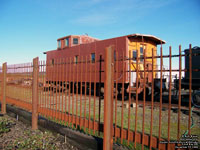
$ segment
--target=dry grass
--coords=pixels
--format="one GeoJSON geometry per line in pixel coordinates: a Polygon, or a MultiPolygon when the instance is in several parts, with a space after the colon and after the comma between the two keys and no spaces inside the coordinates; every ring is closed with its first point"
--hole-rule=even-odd
{"type": "MultiPolygon", "coordinates": [[[[80,111],[82,107],[81,117],[84,117],[84,111],[86,111],[86,118],[89,119],[94,120],[94,115],[96,121],[98,121],[99,115],[99,97],[94,98],[93,96],[89,97],[84,95],[80,99],[80,95],[76,94],[70,94],[70,110],[68,110],[69,101],[69,97],[68,93],[61,93],[57,92],[57,94],[49,91],[45,92],[40,89],[39,96],[39,105],[42,107],[48,108],[65,112],[70,112],[70,114],[74,114],[80,116],[80,111]],[[79,105],[82,101],[82,106],[79,105]],[[93,103],[95,98],[95,104],[93,103]],[[73,106],[73,112],[71,111],[73,106]],[[95,108],[95,114],[93,113],[95,108]]],[[[31,102],[32,92],[31,88],[9,85],[7,88],[7,96],[9,97],[28,102],[31,102]]],[[[130,120],[128,114],[128,108],[123,107],[123,127],[127,129],[128,127],[128,122],[130,122],[130,128],[133,132],[135,129],[135,108],[131,107],[130,110],[130,120]]],[[[171,116],[170,118],[171,122],[170,127],[170,139],[176,140],[177,136],[178,113],[172,110],[171,111],[171,116]]],[[[168,109],[163,109],[162,112],[161,137],[167,139],[168,135],[167,133],[168,129],[168,109]]],[[[153,108],[153,136],[158,137],[159,121],[159,108],[153,108]]],[[[146,134],[150,134],[151,112],[151,107],[146,105],[145,110],[145,122],[144,129],[146,134]]],[[[181,111],[181,119],[180,117],[181,125],[181,134],[183,134],[187,131],[188,127],[188,118],[187,111],[181,111]]],[[[137,131],[142,133],[143,110],[143,106],[139,104],[137,115],[137,131]]],[[[194,134],[200,136],[200,118],[197,114],[193,113],[193,117],[195,126],[191,130],[191,134],[194,134]]],[[[121,128],[122,110],[121,101],[117,100],[117,126],[121,128]]],[[[105,101],[101,100],[101,115],[100,113],[101,122],[103,122],[104,114],[104,102],[105,101]]],[[[113,115],[113,119],[115,122],[115,115],[113,115]]],[[[114,109],[115,107],[115,103],[113,103],[114,109]]]]}

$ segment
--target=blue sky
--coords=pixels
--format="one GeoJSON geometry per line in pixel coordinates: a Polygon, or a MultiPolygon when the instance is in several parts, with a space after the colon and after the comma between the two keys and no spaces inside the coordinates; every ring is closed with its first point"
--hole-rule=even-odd
{"type": "Polygon", "coordinates": [[[151,34],[156,36],[166,41],[167,43],[164,47],[164,53],[168,54],[168,45],[172,46],[173,53],[178,53],[178,44],[182,44],[183,49],[188,48],[189,42],[194,46],[200,46],[200,0],[118,0],[66,0],[0,0],[0,64],[4,62],[8,62],[8,64],[28,62],[32,61],[33,58],[39,56],[40,60],[44,60],[45,58],[44,51],[56,49],[57,45],[57,38],[72,34],[80,35],[86,33],[91,36],[101,39],[105,39],[134,33],[151,34]]]}

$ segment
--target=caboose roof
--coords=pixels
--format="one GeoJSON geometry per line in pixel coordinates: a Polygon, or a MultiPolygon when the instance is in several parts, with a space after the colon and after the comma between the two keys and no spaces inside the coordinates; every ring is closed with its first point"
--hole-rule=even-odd
{"type": "Polygon", "coordinates": [[[157,44],[164,44],[167,42],[163,40],[162,40],[155,36],[146,34],[141,34],[135,33],[137,34],[131,34],[126,36],[129,37],[139,37],[143,38],[144,37],[148,38],[152,40],[157,44]]]}
{"type": "Polygon", "coordinates": [[[57,41],[60,40],[62,40],[66,38],[73,37],[88,37],[96,40],[100,40],[99,39],[86,35],[67,35],[69,36],[65,36],[57,39],[57,41]]]}
{"type": "MultiPolygon", "coordinates": [[[[158,46],[160,44],[164,44],[167,42],[157,37],[152,35],[144,34],[134,33],[136,34],[125,35],[127,36],[120,36],[123,37],[129,37],[127,38],[132,37],[138,38],[138,37],[142,38],[146,38],[151,40],[155,42],[158,46]]],[[[63,37],[56,40],[61,40],[66,38],[69,37],[74,36],[72,37],[79,36],[81,35],[70,35],[63,37]]],[[[91,38],[98,40],[96,41],[101,41],[108,40],[108,39],[100,40],[96,38],[90,37],[91,38]]],[[[113,37],[115,38],[110,38],[110,39],[119,38],[121,37],[113,37]]],[[[48,51],[47,51],[43,53],[46,54],[46,52],[50,52],[48,51]]],[[[88,34],[87,36],[89,37],[88,34]]]]}

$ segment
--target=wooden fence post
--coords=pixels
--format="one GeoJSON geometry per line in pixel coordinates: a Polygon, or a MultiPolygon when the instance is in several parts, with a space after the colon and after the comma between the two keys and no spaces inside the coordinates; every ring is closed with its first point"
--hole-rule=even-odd
{"type": "Polygon", "coordinates": [[[38,92],[38,82],[39,68],[38,64],[39,60],[39,58],[37,57],[33,59],[33,78],[32,93],[32,129],[34,130],[38,129],[38,95],[39,97],[38,92]]]}
{"type": "Polygon", "coordinates": [[[113,93],[113,83],[114,65],[114,47],[112,46],[110,46],[105,49],[105,81],[104,88],[105,86],[104,99],[104,128],[103,145],[103,149],[106,150],[112,150],[113,142],[113,137],[112,133],[113,125],[113,103],[112,99],[113,93]]]}
{"type": "Polygon", "coordinates": [[[2,103],[1,108],[2,114],[6,114],[6,81],[7,77],[6,79],[7,71],[7,63],[4,63],[3,66],[3,71],[2,69],[3,73],[2,71],[3,75],[2,73],[3,77],[2,80],[3,78],[2,83],[2,103]]]}

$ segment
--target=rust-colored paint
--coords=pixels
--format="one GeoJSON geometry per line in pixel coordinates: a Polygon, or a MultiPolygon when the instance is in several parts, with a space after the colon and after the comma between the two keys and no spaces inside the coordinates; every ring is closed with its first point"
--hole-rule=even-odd
{"type": "MultiPolygon", "coordinates": [[[[123,124],[124,110],[124,106],[123,108],[124,104],[124,82],[125,74],[124,76],[125,72],[125,60],[124,51],[122,56],[123,56],[122,60],[123,59],[122,65],[123,63],[122,67],[123,65],[122,72],[123,70],[122,74],[123,78],[122,76],[122,100],[121,115],[121,128],[123,129],[123,124]]],[[[123,141],[123,133],[122,132],[123,130],[121,130],[121,145],[123,141]]]]}
{"type": "MultiPolygon", "coordinates": [[[[161,121],[162,117],[162,77],[163,67],[162,69],[163,65],[163,61],[162,50],[162,46],[161,44],[160,55],[160,101],[159,116],[159,134],[158,132],[159,136],[158,134],[159,137],[159,141],[161,140],[161,125],[162,119],[161,121]]],[[[159,143],[158,145],[158,149],[160,149],[161,144],[159,143]]]]}
{"type": "MultiPolygon", "coordinates": [[[[58,86],[58,81],[59,77],[58,68],[59,59],[58,57],[55,61],[56,65],[55,63],[55,70],[56,68],[55,75],[55,81],[54,79],[55,83],[55,103],[54,104],[55,108],[53,109],[57,110],[58,108],[58,88],[57,84],[58,86]]],[[[55,113],[55,119],[58,119],[58,114],[56,110],[55,113]]]]}
{"type": "MultiPolygon", "coordinates": [[[[82,89],[83,83],[82,85],[83,81],[83,77],[82,79],[83,73],[83,56],[81,56],[81,68],[80,72],[81,70],[80,74],[81,78],[81,82],[80,89],[81,87],[80,92],[80,119],[82,118],[82,99],[83,87],[82,89]]],[[[80,130],[82,126],[80,124],[80,130]]],[[[80,120],[79,120],[79,121],[80,121],[80,120]]]]}
{"type": "MultiPolygon", "coordinates": [[[[138,90],[138,83],[139,79],[138,76],[142,74],[144,79],[140,84],[143,84],[143,88],[148,85],[147,76],[146,72],[150,72],[152,83],[151,87],[154,88],[154,78],[153,76],[155,72],[161,72],[160,79],[160,102],[154,102],[154,97],[152,93],[151,98],[151,102],[146,101],[144,93],[143,97],[143,101],[138,102],[138,92],[136,92],[135,125],[135,131],[131,130],[132,123],[130,120],[131,114],[130,116],[131,108],[126,109],[117,107],[117,91],[115,94],[116,96],[114,100],[113,96],[114,86],[117,90],[117,85],[123,86],[125,85],[125,78],[129,79],[128,83],[130,84],[130,68],[128,69],[131,59],[127,59],[124,54],[118,57],[118,52],[116,52],[116,62],[113,62],[114,66],[111,66],[113,70],[109,70],[113,73],[112,78],[115,82],[115,85],[113,82],[109,85],[111,90],[109,93],[111,106],[104,103],[107,107],[105,112],[108,115],[108,111],[112,111],[111,115],[115,115],[115,126],[112,121],[110,122],[111,126],[109,126],[110,136],[109,142],[112,142],[112,138],[123,140],[130,142],[140,143],[144,146],[149,146],[150,148],[169,149],[174,149],[175,144],[160,144],[160,141],[164,140],[161,133],[162,125],[162,107],[168,109],[168,128],[167,132],[168,136],[166,141],[170,141],[170,122],[171,112],[170,114],[171,107],[178,107],[178,125],[176,129],[178,130],[177,139],[179,139],[181,133],[183,132],[180,127],[181,94],[179,91],[179,104],[177,105],[171,103],[171,86],[169,86],[169,104],[162,104],[162,86],[163,72],[168,72],[170,75],[169,85],[171,85],[171,80],[172,72],[179,71],[179,79],[181,78],[181,71],[189,71],[185,69],[181,69],[181,56],[181,47],[179,47],[179,55],[172,55],[170,46],[169,55],[163,55],[161,46],[161,56],[154,56],[153,49],[152,49],[152,57],[148,57],[144,56],[144,70],[137,69],[138,65],[136,67],[136,87],[138,90]],[[137,111],[138,103],[143,106],[143,116],[146,110],[144,110],[145,106],[151,106],[150,136],[146,134],[144,129],[145,115],[143,118],[142,133],[137,132],[137,111]],[[153,107],[158,107],[158,103],[160,107],[159,114],[159,138],[152,136],[153,128],[153,107]],[[161,66],[158,70],[153,67],[151,72],[147,67],[147,60],[151,60],[154,67],[154,59],[159,57],[161,66]],[[179,69],[172,69],[172,61],[173,57],[179,58],[179,69]],[[163,58],[169,59],[169,70],[163,70],[163,58]],[[123,72],[121,85],[116,80],[121,72],[123,72]],[[128,124],[125,125],[124,118],[128,109],[128,124]],[[115,114],[113,110],[107,110],[115,103],[115,114]],[[121,115],[122,116],[117,116],[117,110],[121,108],[121,115]],[[121,117],[121,126],[117,126],[117,121],[121,117]],[[128,125],[128,130],[123,128],[128,125]],[[120,69],[119,66],[125,66],[120,69]]],[[[87,56],[85,61],[82,60],[76,64],[70,60],[69,64],[59,57],[55,62],[53,66],[51,63],[40,62],[39,67],[39,82],[46,83],[46,80],[44,74],[46,65],[46,73],[50,75],[49,77],[54,81],[53,86],[55,93],[53,92],[51,96],[54,102],[52,104],[51,98],[48,98],[48,92],[42,90],[43,87],[38,86],[39,90],[37,91],[40,95],[38,112],[46,117],[50,117],[59,121],[65,120],[71,126],[79,126],[95,131],[104,132],[108,129],[103,128],[103,122],[97,121],[91,119],[93,114],[95,116],[95,95],[96,90],[94,90],[94,96],[91,90],[96,89],[95,84],[93,89],[92,83],[96,83],[96,77],[98,69],[96,71],[95,68],[101,68],[98,60],[95,60],[95,63],[91,63],[91,60],[87,61],[87,56]],[[75,85],[79,80],[85,84],[85,101],[82,102],[82,87],[80,91],[80,96],[75,85]],[[56,86],[60,84],[60,81],[68,82],[69,86],[73,86],[65,93],[63,91],[64,84],[61,86],[56,86]],[[91,101],[89,105],[90,109],[90,119],[86,118],[87,107],[89,99],[89,95],[91,101]],[[70,105],[70,101],[66,102],[66,96],[64,101],[64,95],[69,96],[68,100],[76,97],[72,103],[74,104],[70,105]],[[88,78],[94,77],[94,82],[88,82],[88,78]],[[77,105],[77,101],[80,97],[80,108],[77,105]],[[76,107],[76,112],[72,110],[72,107],[76,107]],[[89,88],[89,94],[87,97],[87,88],[89,88]],[[77,109],[80,109],[80,117],[78,112],[77,114],[77,109]],[[81,110],[84,102],[83,110],[81,110]],[[94,106],[92,103],[94,99],[94,106]],[[87,73],[87,67],[89,68],[87,73]],[[73,95],[74,91],[76,95],[73,95]],[[83,111],[85,115],[82,115],[83,111]]],[[[33,105],[28,101],[27,92],[33,87],[23,87],[23,85],[14,85],[15,88],[22,88],[22,92],[20,92],[21,99],[14,98],[10,98],[8,94],[7,95],[6,100],[8,104],[12,104],[26,110],[31,111],[33,105]]],[[[22,64],[14,66],[14,71],[21,70],[25,79],[29,78],[33,79],[31,71],[29,75],[26,68],[32,68],[32,65],[28,66],[25,64],[22,64]]],[[[128,100],[129,106],[131,100],[130,93],[125,95],[124,87],[122,87],[122,103],[125,103],[125,96],[130,95],[128,100]]],[[[190,99],[192,92],[192,76],[191,74],[190,85],[190,99]]],[[[107,67],[103,66],[102,74],[106,75],[107,67]]],[[[193,120],[188,120],[188,128],[190,128],[191,122],[193,120]]],[[[137,54],[136,64],[140,63],[138,55],[137,54]]],[[[20,74],[14,74],[15,78],[20,78],[20,74]]],[[[192,68],[190,63],[189,73],[192,74],[192,68]]],[[[181,91],[181,80],[179,80],[179,89],[181,91]]],[[[192,52],[190,52],[190,62],[192,59],[192,52]]],[[[12,70],[13,66],[7,68],[12,70]]],[[[189,110],[191,111],[191,106],[189,106],[189,110]]],[[[103,61],[107,61],[104,57],[103,61]]],[[[7,93],[11,92],[10,89],[7,93]]],[[[8,77],[9,73],[7,73],[8,77]]],[[[105,92],[105,96],[107,96],[105,92]]],[[[100,102],[99,107],[100,109],[100,102]]]]}
{"type": "MultiPolygon", "coordinates": [[[[60,97],[61,93],[60,91],[61,89],[61,85],[60,84],[62,73],[62,67],[61,62],[61,58],[59,58],[58,61],[58,72],[59,70],[58,79],[58,92],[57,90],[58,94],[58,98],[57,109],[59,112],[61,109],[61,95],[60,97]]],[[[58,113],[57,118],[58,116],[59,121],[61,119],[60,115],[61,117],[61,113],[58,113]]]]}
{"type": "MultiPolygon", "coordinates": [[[[154,38],[155,37],[150,37],[143,35],[129,35],[127,36],[117,37],[115,38],[103,40],[97,40],[90,43],[85,43],[78,45],[70,47],[64,47],[60,49],[55,50],[46,52],[47,56],[47,60],[50,61],[68,56],[68,57],[81,56],[87,56],[92,54],[90,53],[95,53],[95,57],[98,58],[102,55],[102,59],[106,58],[105,57],[104,49],[110,45],[112,45],[116,47],[116,52],[118,52],[120,58],[124,52],[124,56],[127,57],[129,56],[129,50],[131,50],[131,47],[129,47],[130,42],[128,41],[133,41],[134,45],[135,44],[135,42],[138,49],[139,52],[139,50],[138,46],[142,43],[150,46],[156,47],[156,45],[160,44],[160,39],[154,38]],[[141,36],[142,38],[143,36],[143,42],[142,40],[141,36]]],[[[125,73],[124,83],[128,83],[129,82],[128,73],[125,73]]],[[[91,81],[93,84],[96,76],[91,76],[91,81]]],[[[122,70],[122,63],[119,63],[120,73],[122,70]]],[[[105,74],[102,74],[102,82],[104,82],[105,78],[105,74]]],[[[128,64],[127,62],[125,66],[125,70],[128,70],[128,64]]],[[[98,63],[100,62],[97,62],[96,70],[99,70],[99,66],[98,63]]],[[[118,83],[123,83],[122,79],[120,79],[118,83]]],[[[99,78],[99,74],[98,73],[96,77],[97,79],[99,78]]],[[[61,40],[65,40],[65,36],[64,38],[61,38],[61,40]]],[[[151,52],[150,48],[148,48],[148,53],[149,51],[151,52]]],[[[87,82],[90,82],[89,76],[87,82]]],[[[104,70],[104,66],[102,66],[102,70],[104,70]]],[[[161,41],[161,43],[166,43],[163,41],[161,41]]],[[[80,82],[80,78],[79,77],[78,82],[80,82]]],[[[156,48],[155,50],[155,56],[156,54],[156,48]]],[[[150,56],[149,52],[147,56],[150,56]]],[[[83,79],[85,75],[83,73],[83,79]]],[[[48,73],[47,76],[49,76],[48,73]]],[[[75,79],[76,81],[76,76],[75,79]]]]}
{"type": "Polygon", "coordinates": [[[75,86],[74,88],[75,74],[75,66],[73,58],[72,57],[73,62],[72,60],[72,71],[73,69],[72,74],[72,113],[73,117],[72,120],[72,124],[74,124],[74,95],[75,91],[74,93],[75,86]]]}
{"type": "MultiPolygon", "coordinates": [[[[71,82],[70,82],[72,78],[71,77],[71,73],[72,75],[71,70],[71,65],[72,61],[71,60],[71,56],[69,60],[70,61],[69,64],[70,62],[69,67],[69,89],[68,102],[68,114],[70,114],[70,108],[71,108],[70,103],[71,99],[70,101],[71,89],[71,82]]],[[[68,116],[68,122],[70,125],[71,120],[68,116]]]]}
{"type": "MultiPolygon", "coordinates": [[[[32,107],[31,103],[28,103],[23,101],[19,101],[15,99],[7,98],[6,97],[6,102],[7,100],[8,104],[14,105],[27,110],[31,110],[32,108],[32,107]]],[[[93,126],[93,121],[89,121],[88,119],[84,118],[82,118],[78,117],[78,121],[77,124],[83,126],[85,123],[85,127],[88,128],[90,123],[91,128],[95,128],[93,126]]],[[[135,137],[137,137],[136,140],[137,143],[141,144],[142,134],[140,133],[136,133],[132,131],[130,131],[130,138],[129,140],[133,142],[135,141],[135,137]]],[[[152,139],[152,148],[158,148],[158,140],[157,138],[153,136],[152,139]]],[[[99,124],[98,122],[95,122],[95,127],[97,131],[103,132],[103,124],[99,124]]],[[[119,138],[121,137],[121,128],[117,127],[115,130],[115,127],[111,130],[116,131],[116,137],[119,138]]],[[[148,134],[145,134],[144,137],[145,140],[144,145],[147,146],[148,146],[150,142],[149,140],[150,138],[148,134]]],[[[128,131],[127,129],[123,129],[122,133],[124,138],[123,139],[127,140],[128,138],[128,131]]],[[[71,121],[73,117],[72,114],[67,114],[67,117],[70,118],[71,121]]],[[[166,150],[166,144],[162,144],[161,147],[164,150],[166,150]]],[[[173,147],[171,148],[174,149],[175,144],[173,144],[169,147],[173,147]]],[[[48,111],[48,108],[44,108],[44,111],[48,111]]],[[[52,114],[48,117],[54,117],[52,114]]],[[[53,110],[51,111],[56,111],[57,110],[53,110]]],[[[54,114],[56,112],[52,113],[54,114]]],[[[62,112],[57,112],[60,113],[62,112]]],[[[162,138],[161,140],[163,140],[162,138]]],[[[75,120],[74,121],[75,123],[75,120]]]]}
{"type": "MultiPolygon", "coordinates": [[[[43,95],[44,93],[40,88],[39,86],[40,95],[39,100],[39,107],[43,108],[41,110],[42,115],[43,114],[45,113],[46,114],[46,112],[44,112],[44,109],[43,109],[45,106],[42,100],[44,99],[43,95]]],[[[43,72],[43,63],[42,62],[44,61],[40,61],[39,64],[39,76],[40,76],[40,72],[43,72]]],[[[40,81],[38,82],[44,83],[44,80],[42,75],[42,81],[40,81]]],[[[45,101],[46,103],[46,98],[45,101]]],[[[39,77],[39,78],[40,78],[41,77],[39,77]]],[[[39,113],[40,113],[40,112],[39,111],[39,113]]]]}
{"type": "Polygon", "coordinates": [[[105,88],[104,105],[104,128],[103,145],[103,149],[106,150],[112,150],[113,142],[112,134],[113,126],[113,103],[112,99],[113,93],[112,95],[113,91],[112,86],[113,82],[114,66],[114,61],[113,57],[114,51],[114,47],[111,46],[105,49],[106,56],[105,69],[106,67],[105,73],[106,77],[105,84],[105,88]]]}
{"type": "MultiPolygon", "coordinates": [[[[51,104],[52,108],[52,113],[51,111],[52,115],[53,117],[54,115],[54,110],[53,112],[54,108],[55,100],[54,96],[55,98],[54,94],[55,96],[54,90],[55,86],[54,88],[55,76],[56,71],[55,73],[56,70],[55,69],[51,69],[52,73],[52,79],[54,80],[51,80],[51,85],[53,86],[52,93],[52,97],[53,95],[52,100],[52,106],[51,104]]],[[[54,67],[55,67],[55,66],[54,65],[54,67]]]]}
{"type": "MultiPolygon", "coordinates": [[[[90,57],[89,64],[89,69],[90,67],[89,72],[89,79],[90,77],[89,82],[89,120],[90,122],[91,108],[91,86],[92,82],[91,84],[92,80],[91,82],[92,74],[92,62],[90,56],[89,59],[90,57]]],[[[90,132],[90,128],[91,128],[89,123],[89,134],[90,132]]]]}
{"type": "MultiPolygon", "coordinates": [[[[87,90],[87,75],[85,75],[85,97],[84,110],[84,129],[86,132],[86,104],[87,98],[86,94],[87,90]]],[[[87,70],[87,56],[85,56],[85,65],[86,63],[85,68],[85,72],[88,73],[87,70]]]]}
{"type": "MultiPolygon", "coordinates": [[[[62,93],[61,91],[62,99],[62,116],[61,117],[64,122],[64,82],[62,84],[62,93]]],[[[62,80],[61,81],[65,81],[64,74],[65,64],[65,60],[63,57],[62,62],[62,80]]]]}
{"type": "Polygon", "coordinates": [[[96,58],[95,60],[93,68],[95,69],[93,69],[94,71],[94,99],[93,112],[93,121],[94,119],[93,123],[94,122],[93,134],[95,134],[95,112],[96,108],[95,110],[96,106],[96,58]]]}
{"type": "MultiPolygon", "coordinates": [[[[65,83],[66,83],[65,86],[66,86],[65,89],[65,111],[63,112],[68,112],[69,112],[68,107],[68,105],[66,105],[70,102],[67,101],[68,94],[69,96],[68,83],[67,81],[69,74],[66,72],[63,73],[66,74],[65,83]]],[[[68,63],[68,59],[67,57],[65,62],[66,66],[65,64],[66,71],[68,66],[69,67],[67,64],[68,63]]],[[[65,114],[65,118],[64,119],[66,122],[67,124],[68,119],[67,121],[67,117],[66,113],[65,114]]],[[[69,99],[68,98],[68,100],[69,100],[69,99]]]]}
{"type": "MultiPolygon", "coordinates": [[[[137,135],[137,114],[138,100],[138,93],[136,90],[136,101],[135,114],[135,134],[136,132],[134,139],[135,139],[134,142],[134,146],[136,149],[136,144],[137,138],[136,133],[137,135]]],[[[137,91],[138,90],[138,86],[139,78],[138,80],[139,72],[138,70],[139,66],[139,61],[138,54],[137,52],[136,61],[136,89],[137,91]]]]}
{"type": "Polygon", "coordinates": [[[2,87],[2,105],[1,106],[2,114],[6,114],[6,80],[7,76],[6,78],[7,72],[7,63],[3,63],[3,67],[2,65],[3,70],[3,74],[1,75],[3,75],[2,80],[3,78],[2,87]]]}
{"type": "MultiPolygon", "coordinates": [[[[43,87],[39,87],[39,89],[41,92],[41,97],[40,101],[43,102],[45,99],[46,104],[47,105],[43,106],[43,113],[47,114],[45,115],[48,116],[48,112],[44,112],[44,106],[45,108],[48,107],[48,102],[49,104],[48,98],[49,94],[48,96],[46,90],[45,91],[43,87]]],[[[41,61],[41,67],[39,71],[39,78],[41,78],[40,84],[41,82],[44,87],[45,85],[45,79],[44,75],[45,71],[44,69],[45,65],[44,61],[41,61]]]]}
{"type": "MultiPolygon", "coordinates": [[[[44,73],[50,71],[48,70],[45,71],[45,67],[46,67],[45,61],[41,61],[42,65],[41,63],[41,68],[39,70],[39,77],[40,79],[41,77],[40,82],[42,86],[40,87],[39,85],[39,88],[41,92],[41,100],[39,100],[43,102],[45,100],[47,105],[44,107],[47,107],[48,109],[49,104],[48,106],[49,102],[49,93],[48,95],[49,90],[46,90],[45,87],[46,87],[45,84],[46,86],[45,79],[45,74],[47,73],[44,73]]],[[[47,112],[45,112],[47,117],[48,115],[49,117],[49,111],[47,112]]],[[[44,112],[44,108],[43,107],[43,112],[44,112]]]]}
{"type": "Polygon", "coordinates": [[[39,59],[38,57],[36,58],[34,58],[33,61],[33,84],[32,91],[33,89],[32,96],[32,129],[34,130],[38,129],[38,97],[39,99],[38,95],[39,97],[38,92],[38,81],[39,69],[38,65],[39,59]]]}
{"type": "Polygon", "coordinates": [[[116,63],[115,61],[116,65],[115,77],[116,83],[116,87],[115,102],[115,143],[117,140],[117,135],[116,137],[117,132],[116,127],[117,129],[117,100],[118,90],[117,92],[118,86],[118,79],[117,81],[118,75],[118,61],[119,63],[118,59],[119,61],[118,52],[116,52],[116,63]]]}
{"type": "Polygon", "coordinates": [[[24,101],[20,101],[12,98],[8,98],[7,96],[6,101],[7,103],[13,105],[14,105],[20,108],[24,109],[28,111],[32,111],[32,104],[24,101]]]}
{"type": "Polygon", "coordinates": [[[143,62],[144,68],[144,72],[143,87],[143,115],[142,130],[142,150],[144,149],[144,139],[145,141],[144,136],[144,134],[145,130],[144,132],[145,120],[145,108],[146,94],[146,51],[147,45],[145,49],[143,47],[144,51],[144,64],[143,62]]]}
{"type": "MultiPolygon", "coordinates": [[[[129,100],[128,113],[128,144],[129,146],[130,132],[130,114],[131,100],[131,92],[129,92],[129,100]]],[[[129,87],[131,87],[131,51],[129,51],[129,87]]]]}
{"type": "MultiPolygon", "coordinates": [[[[45,88],[45,92],[44,96],[46,100],[47,98],[48,103],[48,107],[46,108],[51,108],[51,89],[49,89],[48,85],[46,88],[46,83],[47,79],[46,81],[46,75],[47,73],[45,72],[48,72],[50,77],[51,75],[52,77],[52,74],[50,70],[49,69],[48,65],[49,65],[47,61],[44,61],[44,65],[43,74],[44,82],[43,83],[44,87],[43,91],[45,88]]],[[[51,112],[50,110],[52,109],[47,109],[50,111],[47,112],[47,116],[50,116],[51,112]]]]}
{"type": "Polygon", "coordinates": [[[152,140],[153,136],[152,138],[153,126],[153,115],[154,101],[154,76],[153,78],[154,72],[154,50],[152,47],[152,77],[151,75],[152,79],[151,91],[152,89],[151,94],[151,117],[150,132],[150,147],[149,145],[150,149],[151,150],[152,146],[152,140]]]}
{"type": "MultiPolygon", "coordinates": [[[[171,83],[172,71],[172,67],[171,62],[172,64],[171,50],[171,45],[169,48],[169,56],[170,54],[169,61],[169,71],[170,69],[169,76],[169,100],[168,115],[168,143],[170,140],[170,123],[171,119],[170,121],[171,113],[171,83]]],[[[169,143],[168,145],[168,150],[169,150],[169,143]]]]}
{"type": "Polygon", "coordinates": [[[78,117],[77,119],[78,113],[78,83],[79,75],[81,74],[78,73],[79,69],[79,65],[80,63],[78,60],[78,63],[76,65],[76,80],[77,78],[76,83],[76,129],[77,127],[77,121],[78,117]]]}
{"type": "MultiPolygon", "coordinates": [[[[101,73],[102,69],[101,71],[102,61],[102,57],[100,54],[100,56],[99,59],[100,57],[99,64],[99,88],[98,86],[99,94],[99,113],[98,111],[99,114],[97,115],[99,116],[98,121],[100,126],[101,118],[101,73]]],[[[100,135],[100,130],[98,133],[99,137],[100,135]]]]}

